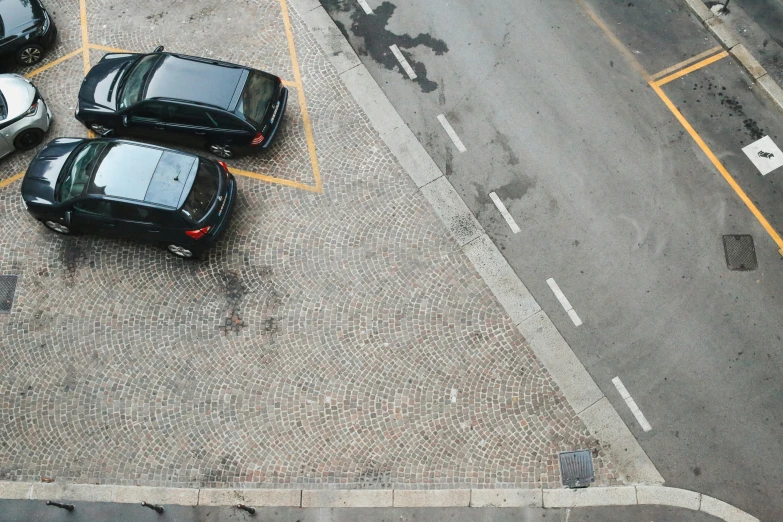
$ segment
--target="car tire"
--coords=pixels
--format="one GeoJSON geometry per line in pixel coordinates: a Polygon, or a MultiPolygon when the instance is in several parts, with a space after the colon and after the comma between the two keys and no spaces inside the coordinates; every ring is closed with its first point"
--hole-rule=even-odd
{"type": "Polygon", "coordinates": [[[32,149],[39,145],[42,141],[44,136],[44,131],[37,128],[30,128],[24,130],[15,137],[14,142],[14,146],[16,150],[23,151],[27,151],[32,149]]]}
{"type": "Polygon", "coordinates": [[[231,146],[227,144],[211,144],[206,147],[212,154],[223,159],[231,159],[235,156],[235,152],[231,146]]]}
{"type": "Polygon", "coordinates": [[[71,229],[67,226],[52,220],[45,220],[43,222],[46,227],[55,232],[62,235],[69,235],[72,233],[71,229]]]}
{"type": "Polygon", "coordinates": [[[24,66],[31,66],[40,62],[43,56],[43,47],[36,44],[27,44],[18,49],[15,56],[17,64],[24,66]]]}
{"type": "Polygon", "coordinates": [[[181,259],[185,259],[187,260],[198,259],[200,256],[200,251],[196,250],[192,248],[185,247],[177,244],[168,244],[167,249],[170,254],[181,259]]]}

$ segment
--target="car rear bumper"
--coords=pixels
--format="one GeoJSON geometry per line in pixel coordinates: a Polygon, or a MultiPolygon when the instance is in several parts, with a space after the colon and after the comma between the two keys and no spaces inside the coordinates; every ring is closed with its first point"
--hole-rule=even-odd
{"type": "Polygon", "coordinates": [[[284,117],[285,112],[287,105],[288,95],[289,93],[287,88],[282,87],[279,100],[281,104],[275,121],[272,128],[261,147],[263,149],[268,148],[272,142],[284,117]]]}
{"type": "Polygon", "coordinates": [[[233,211],[237,196],[237,186],[235,178],[229,172],[228,177],[229,187],[227,193],[227,200],[224,207],[222,218],[212,229],[209,234],[203,237],[198,243],[205,248],[209,248],[224,234],[229,225],[233,211]]]}

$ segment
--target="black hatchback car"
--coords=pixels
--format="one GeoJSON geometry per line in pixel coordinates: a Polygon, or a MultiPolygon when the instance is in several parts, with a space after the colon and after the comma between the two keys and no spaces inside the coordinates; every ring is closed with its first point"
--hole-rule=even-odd
{"type": "Polygon", "coordinates": [[[164,245],[174,255],[184,258],[196,258],[213,244],[226,227],[236,199],[236,182],[224,163],[182,152],[147,144],[115,139],[99,139],[61,138],[52,141],[39,152],[28,167],[21,186],[22,198],[30,214],[56,233],[67,234],[77,231],[95,232],[102,235],[164,245]]]}
{"type": "Polygon", "coordinates": [[[288,93],[279,77],[257,70],[216,60],[166,53],[160,47],[150,54],[108,54],[88,72],[80,88],[76,118],[99,135],[127,135],[178,142],[184,145],[206,148],[219,157],[230,158],[238,153],[267,148],[276,134],[286,108],[288,93]]]}
{"type": "Polygon", "coordinates": [[[44,49],[51,47],[55,40],[57,32],[56,27],[51,17],[39,0],[0,0],[0,55],[14,57],[18,64],[25,66],[34,65],[42,59],[44,49]]]}

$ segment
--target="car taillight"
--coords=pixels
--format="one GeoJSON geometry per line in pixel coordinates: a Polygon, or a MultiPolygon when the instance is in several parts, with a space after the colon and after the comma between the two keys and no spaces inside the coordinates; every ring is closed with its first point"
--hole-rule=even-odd
{"type": "Polygon", "coordinates": [[[265,138],[260,132],[255,135],[255,136],[251,142],[251,145],[258,145],[262,143],[265,138]]]}
{"type": "Polygon", "coordinates": [[[217,162],[227,173],[229,170],[228,166],[225,162],[221,161],[217,161],[217,162]]]}
{"type": "Polygon", "coordinates": [[[212,226],[208,226],[200,229],[194,230],[188,230],[184,232],[190,237],[197,240],[201,238],[205,235],[211,230],[212,226]]]}

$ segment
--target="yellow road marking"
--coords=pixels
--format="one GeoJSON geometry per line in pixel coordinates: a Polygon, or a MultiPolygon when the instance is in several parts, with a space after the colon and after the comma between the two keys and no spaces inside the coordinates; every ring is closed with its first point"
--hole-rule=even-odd
{"type": "Polygon", "coordinates": [[[80,20],[81,30],[82,46],[84,66],[84,73],[86,74],[89,70],[91,66],[89,56],[89,47],[88,34],[87,21],[86,0],[80,0],[80,20]]]}
{"type": "Polygon", "coordinates": [[[650,76],[651,80],[656,80],[672,72],[676,71],[689,65],[692,63],[717,53],[722,50],[722,46],[715,46],[715,47],[681,62],[650,76]]]}
{"type": "Polygon", "coordinates": [[[576,0],[580,5],[606,35],[614,46],[622,53],[634,68],[642,74],[656,93],[702,150],[751,212],[770,236],[779,248],[778,252],[783,256],[783,241],[778,234],[706,144],[703,140],[660,88],[661,85],[685,74],[723,58],[728,53],[724,52],[700,62],[678,73],[657,81],[652,80],[641,65],[614,35],[602,21],[583,0],[576,0]]]}
{"type": "Polygon", "coordinates": [[[584,0],[577,0],[577,1],[585,12],[604,33],[616,49],[621,52],[632,66],[642,75],[644,79],[648,81],[650,80],[650,76],[641,64],[637,61],[633,55],[617,38],[614,34],[585,2],[584,0]]]}
{"type": "MultiPolygon", "coordinates": [[[[287,5],[284,0],[280,0],[286,30],[286,34],[295,77],[295,81],[282,80],[284,84],[297,90],[311,163],[315,185],[307,185],[293,181],[238,169],[229,169],[235,174],[256,179],[319,193],[323,192],[319,166],[317,159],[311,122],[307,108],[291,26],[287,5]]],[[[102,50],[107,52],[128,53],[133,53],[133,51],[89,43],[86,0],[80,0],[80,19],[82,47],[60,58],[27,74],[28,78],[38,74],[67,60],[82,52],[85,74],[90,71],[91,65],[89,55],[89,50],[102,50]]],[[[23,177],[24,172],[0,181],[0,190],[23,177]]],[[[92,130],[88,130],[88,138],[94,138],[95,134],[92,130]]]]}
{"type": "Polygon", "coordinates": [[[279,178],[257,173],[229,167],[229,171],[233,174],[256,179],[301,189],[313,192],[321,193],[322,191],[321,187],[306,185],[295,181],[279,178]]]}
{"type": "Polygon", "coordinates": [[[713,63],[728,56],[728,52],[724,51],[703,60],[664,78],[654,82],[657,86],[661,86],[672,81],[713,63]]]}
{"type": "Polygon", "coordinates": [[[96,50],[101,50],[114,53],[126,53],[135,54],[133,51],[106,46],[101,45],[97,44],[88,44],[88,48],[96,50]]]}
{"type": "Polygon", "coordinates": [[[22,172],[17,174],[11,177],[4,180],[0,181],[0,190],[20,179],[24,176],[25,172],[24,171],[22,172]]]}
{"type": "Polygon", "coordinates": [[[300,87],[297,90],[309,153],[317,192],[322,192],[322,184],[313,135],[312,134],[311,123],[307,107],[303,86],[299,70],[299,66],[292,32],[286,0],[279,0],[281,6],[286,34],[288,40],[289,52],[292,62],[293,70],[296,84],[300,87]]]}
{"type": "Polygon", "coordinates": [[[81,48],[78,49],[59,58],[41,67],[30,72],[25,75],[26,78],[31,78],[36,75],[69,59],[77,55],[82,52],[81,48]]]}
{"type": "Polygon", "coordinates": [[[649,82],[651,86],[658,95],[694,140],[740,198],[779,247],[779,251],[783,256],[783,240],[758,209],[702,139],[662,90],[656,82],[649,82]]]}

